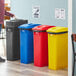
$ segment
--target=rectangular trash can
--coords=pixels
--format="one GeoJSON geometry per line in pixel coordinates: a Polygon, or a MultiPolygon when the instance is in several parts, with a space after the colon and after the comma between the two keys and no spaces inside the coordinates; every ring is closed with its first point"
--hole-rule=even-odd
{"type": "Polygon", "coordinates": [[[18,19],[16,20],[11,20],[6,22],[6,26],[7,24],[6,29],[6,48],[7,52],[6,50],[7,58],[7,60],[11,61],[20,59],[20,38],[19,34],[20,36],[18,26],[20,26],[22,24],[28,23],[28,20],[24,20],[18,19]]]}
{"type": "Polygon", "coordinates": [[[49,52],[48,53],[49,57],[48,55],[49,59],[48,57],[49,61],[49,69],[56,70],[63,69],[68,67],[68,28],[66,27],[54,27],[52,28],[47,30],[48,34],[48,50],[49,52]]]}
{"type": "Polygon", "coordinates": [[[19,25],[20,33],[20,57],[21,63],[27,64],[33,62],[34,61],[34,57],[33,52],[34,54],[33,49],[33,33],[32,28],[36,26],[39,26],[41,24],[25,24],[20,26],[19,25]]]}
{"type": "Polygon", "coordinates": [[[48,66],[48,33],[45,31],[50,28],[54,27],[56,26],[43,25],[39,25],[41,26],[38,26],[32,29],[34,32],[34,65],[40,67],[48,66]]]}

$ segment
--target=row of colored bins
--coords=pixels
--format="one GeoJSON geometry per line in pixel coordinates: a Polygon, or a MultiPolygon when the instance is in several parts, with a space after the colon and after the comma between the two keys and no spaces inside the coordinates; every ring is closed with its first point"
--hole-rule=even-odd
{"type": "Polygon", "coordinates": [[[35,24],[25,24],[19,27],[20,29],[20,39],[21,45],[20,43],[21,49],[21,63],[26,63],[24,64],[30,63],[34,61],[34,65],[37,66],[41,67],[46,66],[48,66],[49,63],[49,68],[55,70],[65,68],[67,67],[67,60],[68,62],[67,57],[68,59],[67,54],[68,56],[67,51],[67,46],[68,48],[67,43],[68,43],[67,40],[68,42],[67,36],[68,38],[67,33],[68,29],[64,27],[58,27],[45,25],[35,24]],[[47,29],[47,33],[46,31],[47,29]],[[34,31],[34,35],[33,34],[34,31]],[[32,37],[34,36],[34,38],[32,37]],[[34,41],[34,45],[33,43],[34,41]]]}

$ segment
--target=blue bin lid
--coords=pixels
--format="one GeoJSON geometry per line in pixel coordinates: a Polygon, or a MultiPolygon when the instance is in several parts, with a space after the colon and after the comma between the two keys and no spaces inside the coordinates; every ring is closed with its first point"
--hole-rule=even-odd
{"type": "Polygon", "coordinates": [[[18,27],[18,28],[23,29],[31,29],[35,27],[36,26],[42,25],[40,24],[35,24],[29,23],[31,24],[24,24],[18,27]]]}

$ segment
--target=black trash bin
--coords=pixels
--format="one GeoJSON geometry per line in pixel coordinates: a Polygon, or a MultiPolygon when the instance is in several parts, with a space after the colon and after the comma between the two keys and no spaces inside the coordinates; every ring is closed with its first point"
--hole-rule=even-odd
{"type": "Polygon", "coordinates": [[[18,27],[19,26],[23,24],[27,24],[28,22],[28,20],[9,20],[11,21],[7,21],[6,24],[7,25],[6,28],[6,48],[7,52],[6,50],[7,58],[7,60],[11,61],[20,59],[20,35],[18,27]]]}

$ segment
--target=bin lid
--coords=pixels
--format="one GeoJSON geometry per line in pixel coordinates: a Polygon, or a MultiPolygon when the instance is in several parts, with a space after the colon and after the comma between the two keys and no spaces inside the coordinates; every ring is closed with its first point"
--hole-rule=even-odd
{"type": "Polygon", "coordinates": [[[27,20],[19,19],[13,19],[15,20],[10,20],[10,22],[20,22],[25,21],[27,20]]]}
{"type": "Polygon", "coordinates": [[[23,24],[27,24],[28,22],[28,20],[18,19],[14,19],[16,20],[11,20],[6,22],[6,27],[17,27],[23,24]]]}
{"type": "Polygon", "coordinates": [[[54,27],[49,29],[48,28],[47,32],[52,34],[56,34],[67,33],[68,32],[68,28],[66,27],[54,27]]]}
{"type": "Polygon", "coordinates": [[[37,26],[32,29],[32,30],[37,31],[44,31],[49,29],[50,28],[54,27],[56,26],[44,25],[39,25],[41,26],[37,26]]]}
{"type": "Polygon", "coordinates": [[[23,29],[31,29],[35,27],[36,26],[42,25],[40,24],[35,24],[31,23],[29,24],[24,24],[18,27],[18,28],[23,29]]]}

